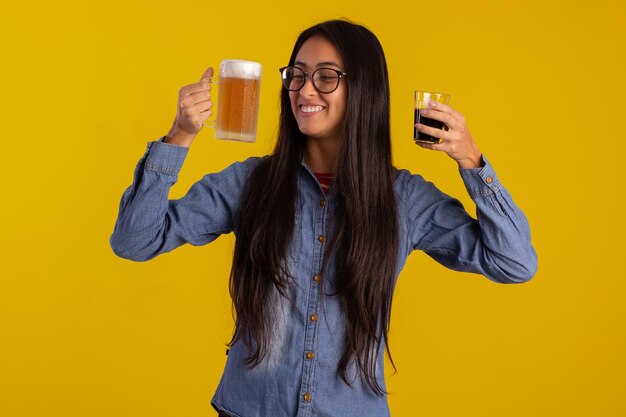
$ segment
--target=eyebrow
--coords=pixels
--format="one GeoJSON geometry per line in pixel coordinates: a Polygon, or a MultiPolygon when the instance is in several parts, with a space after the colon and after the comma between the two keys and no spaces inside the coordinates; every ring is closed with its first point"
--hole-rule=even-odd
{"type": "MultiPolygon", "coordinates": [[[[330,65],[339,68],[341,68],[341,66],[334,62],[330,61],[323,61],[325,62],[321,62],[316,65],[317,68],[326,66],[330,65]]],[[[295,61],[294,65],[300,65],[306,67],[308,67],[308,65],[301,61],[295,61]]]]}

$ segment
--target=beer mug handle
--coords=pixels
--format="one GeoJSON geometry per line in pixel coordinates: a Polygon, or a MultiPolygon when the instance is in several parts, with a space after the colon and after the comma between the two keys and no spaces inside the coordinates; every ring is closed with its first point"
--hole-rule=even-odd
{"type": "Polygon", "coordinates": [[[216,105],[217,101],[213,94],[215,92],[219,89],[219,84],[218,77],[211,77],[211,100],[213,103],[212,109],[211,107],[212,114],[211,118],[208,119],[203,122],[203,125],[208,127],[215,130],[216,120],[217,120],[216,105]]]}

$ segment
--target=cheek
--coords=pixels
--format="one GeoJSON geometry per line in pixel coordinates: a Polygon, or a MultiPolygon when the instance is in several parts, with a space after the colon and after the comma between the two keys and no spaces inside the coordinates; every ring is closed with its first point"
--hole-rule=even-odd
{"type": "Polygon", "coordinates": [[[345,89],[346,88],[341,88],[340,93],[337,97],[336,104],[338,111],[342,116],[346,113],[347,101],[347,93],[345,89]]]}
{"type": "Polygon", "coordinates": [[[295,116],[296,111],[297,95],[293,93],[289,92],[290,105],[292,112],[294,115],[295,116]]]}
{"type": "Polygon", "coordinates": [[[347,101],[345,97],[341,97],[335,104],[337,112],[337,113],[342,120],[344,119],[346,112],[347,105],[347,101]]]}

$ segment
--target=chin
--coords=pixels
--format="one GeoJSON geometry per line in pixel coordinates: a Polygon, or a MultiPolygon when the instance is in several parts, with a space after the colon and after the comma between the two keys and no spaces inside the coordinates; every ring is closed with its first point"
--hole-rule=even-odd
{"type": "Polygon", "coordinates": [[[318,130],[309,128],[310,127],[300,127],[299,125],[299,128],[300,132],[308,137],[317,137],[321,135],[323,133],[318,130]]]}
{"type": "Polygon", "coordinates": [[[312,139],[322,138],[325,136],[322,132],[316,131],[306,131],[306,130],[301,132],[308,137],[306,138],[314,138],[312,139]]]}

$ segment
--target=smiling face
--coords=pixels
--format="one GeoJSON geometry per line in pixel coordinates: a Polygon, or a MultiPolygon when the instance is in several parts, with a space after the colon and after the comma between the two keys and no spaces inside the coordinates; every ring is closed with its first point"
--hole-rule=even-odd
{"type": "MultiPolygon", "coordinates": [[[[308,137],[313,138],[340,140],[342,131],[347,102],[347,91],[345,79],[340,80],[337,89],[331,93],[325,94],[321,93],[315,89],[310,78],[307,78],[305,85],[298,91],[289,93],[292,111],[297,122],[300,131],[308,137]]],[[[322,36],[313,36],[304,42],[297,54],[294,65],[309,73],[321,67],[330,68],[345,71],[343,60],[335,46],[322,36]]]]}

